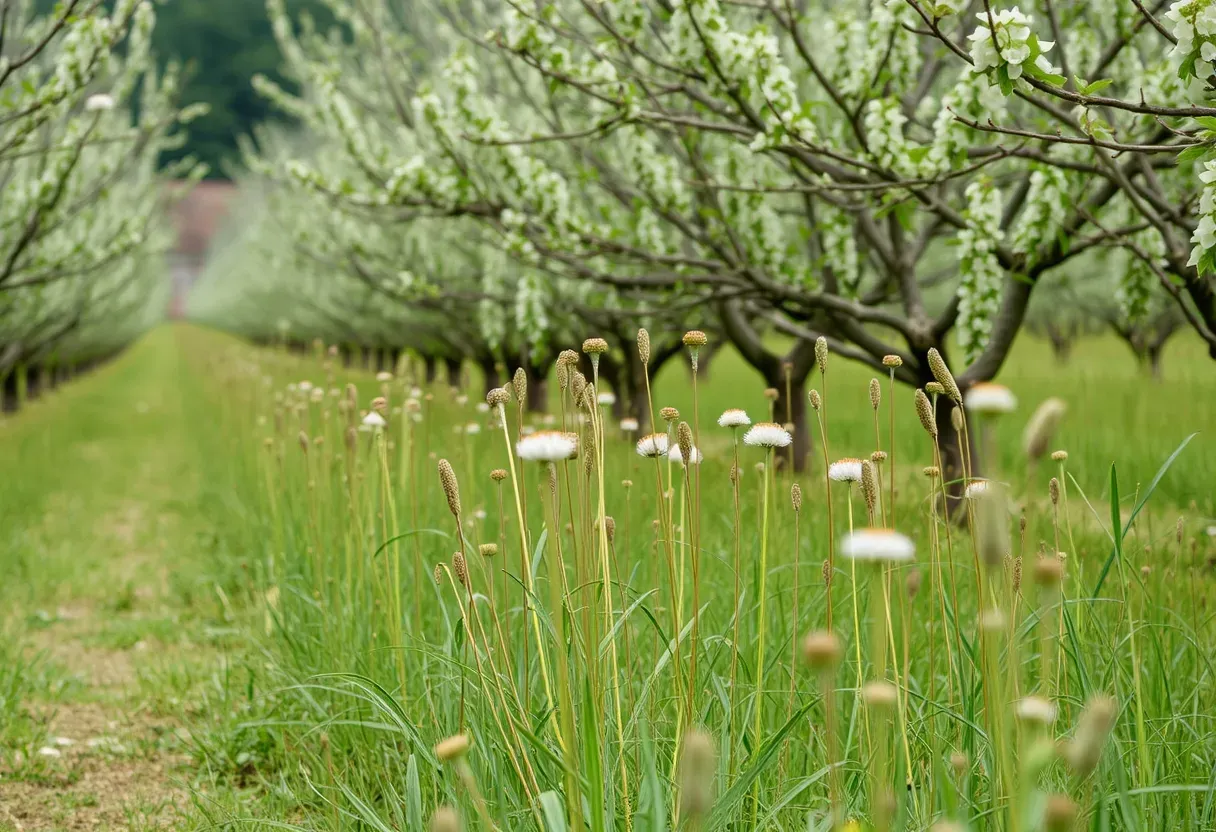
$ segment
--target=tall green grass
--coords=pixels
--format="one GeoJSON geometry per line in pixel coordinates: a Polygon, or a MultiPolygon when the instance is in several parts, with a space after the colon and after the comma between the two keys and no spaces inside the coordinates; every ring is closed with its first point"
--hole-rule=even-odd
{"type": "MultiPolygon", "coordinates": [[[[513,453],[520,422],[544,428],[542,417],[506,408],[507,435],[475,406],[481,390],[424,389],[411,405],[412,367],[380,383],[315,356],[256,351],[199,330],[181,330],[200,441],[208,442],[208,476],[222,479],[229,495],[215,520],[243,568],[228,574],[234,604],[249,610],[264,652],[255,672],[259,704],[233,732],[273,738],[259,777],[295,802],[304,828],[421,829],[441,805],[455,806],[468,828],[523,829],[925,828],[943,821],[978,829],[1211,829],[1216,746],[1206,529],[1211,512],[1212,439],[1201,434],[1164,465],[1192,432],[1209,424],[1214,380],[1190,344],[1170,358],[1164,382],[1142,380],[1105,340],[1078,347],[1072,367],[1053,368],[1039,343],[1022,342],[1004,377],[1023,405],[999,424],[994,478],[1010,485],[997,519],[946,526],[921,471],[933,454],[905,388],[883,398],[878,442],[890,452],[886,409],[894,406],[896,526],[916,542],[916,562],[873,568],[835,556],[827,587],[822,566],[829,557],[828,500],[835,501],[835,535],[846,529],[848,491],[825,487],[819,462],[795,481],[757,449],[741,447],[737,526],[731,477],[732,436],[714,421],[729,406],[766,418],[760,383],[725,353],[700,380],[694,429],[705,460],[686,480],[680,466],[640,457],[603,408],[580,410],[552,385],[553,423],[580,434],[580,455],[550,467],[513,453]],[[1066,464],[1044,463],[1029,478],[1019,436],[1030,409],[1049,394],[1065,398],[1070,411],[1052,446],[1069,451],[1066,464]],[[843,662],[831,672],[804,667],[797,645],[808,632],[826,630],[830,595],[843,662]],[[1019,717],[1019,702],[1042,696],[1059,714],[1049,726],[1019,717]],[[459,516],[452,514],[436,469],[447,459],[459,483],[459,516]],[[374,396],[385,396],[386,429],[360,429],[374,396]],[[998,526],[1009,545],[981,565],[986,540],[998,526]],[[1046,480],[1062,476],[1067,502],[1054,514],[1046,480]],[[1066,552],[1058,591],[1040,557],[1056,561],[1057,548],[1066,552]],[[435,746],[456,735],[472,742],[466,753],[435,746]],[[1107,701],[1114,702],[1109,741],[1102,726],[1107,701]],[[1075,806],[1076,820],[1062,820],[1063,794],[1075,806]],[[796,481],[803,499],[796,515],[789,496],[796,481]],[[491,480],[492,469],[513,469],[513,477],[491,480]],[[757,590],[768,583],[762,617],[757,590]]],[[[866,370],[836,360],[829,371],[826,432],[833,456],[867,457],[876,449],[866,370]]],[[[672,367],[654,381],[654,408],[674,404],[691,423],[695,406],[686,368],[672,367]]],[[[855,524],[866,526],[866,508],[854,490],[855,524]]],[[[211,806],[213,822],[235,817],[211,806]]]]}

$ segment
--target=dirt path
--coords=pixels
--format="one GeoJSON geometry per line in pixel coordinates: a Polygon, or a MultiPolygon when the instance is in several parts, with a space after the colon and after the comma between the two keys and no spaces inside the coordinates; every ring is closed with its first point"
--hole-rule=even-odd
{"type": "Polygon", "coordinates": [[[9,669],[0,670],[0,831],[176,828],[183,825],[196,783],[188,724],[197,689],[222,665],[223,637],[217,634],[218,603],[206,584],[206,527],[178,381],[179,365],[172,332],[163,329],[118,362],[51,395],[0,426],[0,469],[9,474],[0,490],[0,661],[9,669]]]}

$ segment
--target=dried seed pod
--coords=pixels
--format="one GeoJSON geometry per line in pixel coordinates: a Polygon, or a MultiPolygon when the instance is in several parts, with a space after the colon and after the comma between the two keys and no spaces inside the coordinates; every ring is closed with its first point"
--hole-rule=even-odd
{"type": "Polygon", "coordinates": [[[878,378],[872,378],[869,383],[869,394],[871,405],[873,410],[879,410],[881,403],[881,386],[878,378]]]}
{"type": "Polygon", "coordinates": [[[651,346],[649,332],[644,328],[639,328],[637,335],[637,344],[639,357],[643,365],[648,365],[650,360],[651,352],[651,346]]]}
{"type": "Polygon", "coordinates": [[[438,464],[438,469],[441,486],[444,492],[451,513],[458,519],[461,513],[461,504],[458,483],[455,473],[450,463],[445,459],[439,459],[438,464]]]}
{"type": "Polygon", "coordinates": [[[914,394],[914,401],[917,414],[923,427],[930,436],[936,439],[938,435],[938,428],[934,418],[932,406],[925,392],[918,388],[914,394]]]}
{"type": "Polygon", "coordinates": [[[676,434],[677,442],[682,459],[686,465],[695,462],[693,442],[693,434],[691,428],[687,422],[682,421],[678,424],[676,434]]]}
{"type": "Polygon", "coordinates": [[[941,385],[947,396],[958,404],[962,404],[962,395],[953,376],[940,353],[936,348],[930,348],[928,352],[928,363],[931,371],[937,381],[941,385]]]}
{"type": "Polygon", "coordinates": [[[872,515],[876,509],[878,492],[878,488],[876,472],[873,463],[867,460],[862,461],[861,488],[867,509],[872,515]]]}

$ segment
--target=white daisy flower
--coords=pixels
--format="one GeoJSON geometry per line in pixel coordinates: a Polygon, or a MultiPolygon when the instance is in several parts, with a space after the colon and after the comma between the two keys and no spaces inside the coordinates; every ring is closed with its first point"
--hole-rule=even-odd
{"type": "Polygon", "coordinates": [[[375,411],[370,411],[363,417],[362,422],[363,427],[370,429],[382,429],[388,424],[383,416],[375,411]]]}
{"type": "Polygon", "coordinates": [[[1050,726],[1056,720],[1058,712],[1057,705],[1042,697],[1032,695],[1021,699],[1017,703],[1016,711],[1018,718],[1024,721],[1037,723],[1043,726],[1050,726]]]}
{"type": "MultiPolygon", "coordinates": [[[[681,450],[678,445],[671,446],[668,452],[668,457],[674,462],[683,465],[684,462],[681,450]]],[[[702,462],[703,456],[699,449],[693,447],[691,450],[691,464],[696,465],[702,462]]]]}
{"type": "Polygon", "coordinates": [[[616,398],[614,394],[609,391],[598,393],[597,398],[597,404],[604,406],[611,406],[615,404],[616,398]]]}
{"type": "Polygon", "coordinates": [[[769,448],[785,447],[791,444],[792,438],[789,432],[780,425],[769,422],[761,422],[750,428],[743,438],[745,445],[769,448]]]}
{"type": "Polygon", "coordinates": [[[516,449],[521,459],[533,461],[552,462],[573,458],[577,453],[578,446],[577,435],[558,431],[541,431],[527,435],[517,443],[516,449]]]}
{"type": "Polygon", "coordinates": [[[860,481],[862,477],[862,460],[855,458],[844,458],[829,465],[828,475],[832,481],[855,483],[860,481]]]}
{"type": "Polygon", "coordinates": [[[724,411],[718,420],[719,426],[724,427],[734,428],[751,425],[751,421],[746,412],[741,409],[733,408],[724,411]]]}
{"type": "Polygon", "coordinates": [[[845,537],[840,543],[840,551],[843,556],[860,561],[878,561],[891,562],[912,560],[914,556],[914,544],[908,537],[889,529],[869,528],[854,531],[845,537]]]}
{"type": "Polygon", "coordinates": [[[620,420],[620,429],[625,432],[632,433],[640,429],[639,421],[635,418],[627,417],[620,420]]]}
{"type": "Polygon", "coordinates": [[[636,449],[639,455],[645,457],[657,457],[666,455],[669,447],[669,438],[667,434],[663,433],[654,433],[643,437],[637,442],[636,449]]]}
{"type": "Polygon", "coordinates": [[[1002,414],[1011,412],[1016,409],[1017,399],[1009,389],[1001,385],[992,383],[977,383],[968,390],[964,397],[965,407],[970,411],[982,414],[1002,414]]]}

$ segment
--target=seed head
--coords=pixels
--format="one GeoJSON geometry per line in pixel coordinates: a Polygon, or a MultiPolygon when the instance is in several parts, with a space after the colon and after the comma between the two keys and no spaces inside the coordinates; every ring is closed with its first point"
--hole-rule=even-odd
{"type": "Polygon", "coordinates": [[[358,434],[356,428],[352,426],[346,429],[344,436],[346,449],[348,453],[353,455],[357,449],[358,434]]]}
{"type": "Polygon", "coordinates": [[[1014,594],[1019,593],[1021,588],[1023,569],[1023,561],[1021,555],[1014,560],[1012,578],[1012,587],[1014,594]]]}
{"type": "Polygon", "coordinates": [[[648,365],[651,354],[651,350],[650,337],[648,331],[644,328],[639,328],[637,335],[637,344],[639,356],[643,365],[648,365]]]}
{"type": "Polygon", "coordinates": [[[430,820],[429,827],[429,832],[461,832],[461,826],[458,813],[452,808],[447,806],[443,806],[436,809],[430,820]]]}
{"type": "Polygon", "coordinates": [[[1077,729],[1073,739],[1065,748],[1064,755],[1076,775],[1081,778],[1088,777],[1097,766],[1108,736],[1114,724],[1117,713],[1117,704],[1113,698],[1102,694],[1091,699],[1080,716],[1077,729]]]}
{"type": "Polygon", "coordinates": [[[498,545],[495,543],[486,543],[479,546],[479,554],[485,557],[491,557],[498,554],[498,545]]]}
{"type": "Polygon", "coordinates": [[[1068,452],[1065,450],[1057,450],[1051,453],[1052,460],[1058,462],[1065,462],[1068,458],[1068,452]]]}
{"type": "Polygon", "coordinates": [[[981,561],[990,569],[998,566],[1010,549],[1007,509],[1003,488],[994,483],[977,493],[973,500],[976,544],[981,561]]]}
{"type": "Polygon", "coordinates": [[[935,379],[942,387],[946,395],[957,403],[962,404],[962,395],[953,376],[937,348],[930,348],[928,352],[928,361],[930,369],[935,379]]]}
{"type": "Polygon", "coordinates": [[[572,368],[570,372],[570,388],[574,396],[576,403],[588,386],[587,378],[578,370],[572,368]]]}
{"type": "Polygon", "coordinates": [[[695,729],[688,732],[684,739],[678,764],[679,784],[681,799],[681,814],[688,820],[695,821],[705,817],[708,813],[713,801],[713,784],[716,771],[716,754],[713,740],[706,732],[695,729]]]}
{"type": "Polygon", "coordinates": [[[869,393],[871,405],[873,410],[879,410],[881,403],[881,386],[878,378],[871,378],[869,385],[869,393]]]}
{"type": "Polygon", "coordinates": [[[801,487],[798,483],[793,483],[791,487],[791,501],[793,509],[796,513],[801,511],[803,498],[801,487]]]}
{"type": "Polygon", "coordinates": [[[809,403],[816,412],[820,411],[822,407],[822,399],[817,389],[811,389],[808,394],[809,403]]]}
{"type": "Polygon", "coordinates": [[[729,470],[728,475],[730,482],[734,484],[738,483],[741,477],[741,469],[737,466],[732,464],[729,470]]]}
{"type": "Polygon", "coordinates": [[[678,420],[680,416],[678,409],[671,407],[663,407],[660,411],[661,418],[670,425],[678,420]]]}
{"type": "Polygon", "coordinates": [[[894,686],[884,681],[873,681],[864,685],[861,692],[863,702],[868,708],[888,710],[895,707],[897,700],[897,692],[894,686]]]}
{"type": "Polygon", "coordinates": [[[915,407],[918,416],[923,427],[930,436],[936,439],[938,436],[938,430],[936,422],[934,418],[932,406],[925,392],[918,388],[914,394],[915,407]]]}
{"type": "Polygon", "coordinates": [[[876,472],[873,463],[865,459],[861,466],[861,488],[867,509],[871,514],[875,511],[877,504],[877,495],[878,489],[876,472]]]}
{"type": "Polygon", "coordinates": [[[708,341],[706,333],[699,330],[690,330],[684,334],[682,341],[685,346],[695,349],[706,345],[708,341]]]}
{"type": "Polygon", "coordinates": [[[453,571],[459,583],[465,586],[469,586],[469,575],[466,562],[462,553],[458,552],[453,555],[452,562],[453,571]]]}
{"type": "Polygon", "coordinates": [[[831,563],[827,560],[823,560],[821,567],[821,576],[825,587],[830,587],[832,575],[831,563]]]}
{"type": "Polygon", "coordinates": [[[821,373],[826,373],[826,369],[828,357],[828,345],[825,337],[820,336],[816,339],[814,352],[816,363],[819,367],[821,373]]]}
{"type": "Polygon", "coordinates": [[[903,361],[900,356],[892,354],[888,354],[883,357],[882,362],[884,366],[892,369],[902,367],[903,361]]]}
{"type": "Polygon", "coordinates": [[[934,479],[940,476],[940,469],[936,466],[927,466],[922,469],[923,475],[931,479],[934,479]]]}
{"type": "Polygon", "coordinates": [[[687,461],[691,460],[695,461],[693,443],[693,434],[691,429],[687,422],[682,421],[677,425],[676,437],[682,460],[687,461]]]}
{"type": "Polygon", "coordinates": [[[458,734],[446,738],[436,745],[434,751],[438,760],[444,763],[456,760],[465,756],[471,745],[470,739],[465,734],[458,734]]]}
{"type": "Polygon", "coordinates": [[[961,776],[969,768],[970,762],[968,757],[965,753],[959,752],[954,752],[950,759],[951,765],[957,776],[961,776]]]}
{"type": "Polygon", "coordinates": [[[1177,520],[1176,525],[1176,543],[1180,546],[1184,538],[1185,524],[1184,518],[1180,516],[1177,520]]]}
{"type": "Polygon", "coordinates": [[[922,575],[919,569],[913,568],[908,574],[905,580],[905,589],[910,600],[914,599],[919,592],[922,585],[922,575]]]}
{"type": "Polygon", "coordinates": [[[945,389],[941,384],[935,381],[925,383],[924,390],[929,394],[938,396],[945,395],[945,389]]]}
{"type": "Polygon", "coordinates": [[[298,435],[298,440],[301,450],[306,454],[309,447],[309,438],[306,432],[300,431],[298,435]]]}
{"type": "Polygon", "coordinates": [[[615,519],[611,516],[604,516],[604,523],[605,533],[609,543],[613,542],[615,538],[616,526],[615,519]]]}
{"type": "Polygon", "coordinates": [[[582,345],[583,352],[592,356],[597,356],[608,351],[609,345],[605,339],[597,337],[593,337],[585,339],[582,345]]]}
{"type": "Polygon", "coordinates": [[[1053,506],[1058,506],[1060,498],[1060,482],[1056,477],[1052,477],[1049,483],[1049,496],[1053,506]]]}
{"type": "Polygon", "coordinates": [[[835,670],[843,656],[843,649],[840,640],[833,631],[821,630],[810,633],[802,641],[802,651],[804,660],[812,671],[818,674],[824,674],[835,670]]]}
{"type": "Polygon", "coordinates": [[[1074,827],[1078,811],[1077,807],[1073,800],[1064,794],[1053,794],[1047,800],[1044,815],[1044,827],[1047,832],[1070,832],[1074,827]]]}
{"type": "Polygon", "coordinates": [[[486,403],[492,407],[496,407],[504,405],[510,400],[510,394],[505,387],[497,387],[490,390],[486,396],[486,403]]]}
{"type": "Polygon", "coordinates": [[[1055,397],[1044,400],[1035,411],[1028,422],[1023,435],[1023,446],[1028,458],[1037,460],[1046,454],[1050,443],[1066,410],[1066,404],[1061,400],[1055,397]]]}
{"type": "Polygon", "coordinates": [[[451,513],[458,519],[461,513],[461,505],[458,482],[454,471],[450,463],[445,459],[439,459],[438,464],[438,469],[441,486],[444,492],[451,513]]]}
{"type": "Polygon", "coordinates": [[[780,394],[777,388],[768,387],[763,392],[763,394],[766,399],[770,401],[776,401],[779,397],[780,394]]]}
{"type": "Polygon", "coordinates": [[[877,450],[872,452],[870,458],[873,463],[877,465],[887,460],[888,455],[885,451],[877,450]]]}
{"type": "Polygon", "coordinates": [[[1060,585],[1064,577],[1064,562],[1059,556],[1048,556],[1038,558],[1035,564],[1034,577],[1036,584],[1045,589],[1055,589],[1060,585]]]}
{"type": "Polygon", "coordinates": [[[494,482],[499,483],[506,479],[509,473],[504,469],[493,469],[490,473],[490,477],[494,482]]]}
{"type": "Polygon", "coordinates": [[[433,571],[433,576],[436,584],[442,585],[442,583],[444,572],[442,564],[436,564],[433,571]]]}
{"type": "Polygon", "coordinates": [[[522,405],[526,402],[527,392],[527,374],[523,367],[519,367],[515,371],[512,382],[512,391],[517,402],[522,405]]]}
{"type": "Polygon", "coordinates": [[[630,479],[623,479],[621,482],[622,487],[627,490],[633,487],[633,481],[630,479]]]}
{"type": "Polygon", "coordinates": [[[965,418],[961,406],[954,406],[951,411],[951,424],[956,432],[962,432],[965,421],[965,418]]]}

